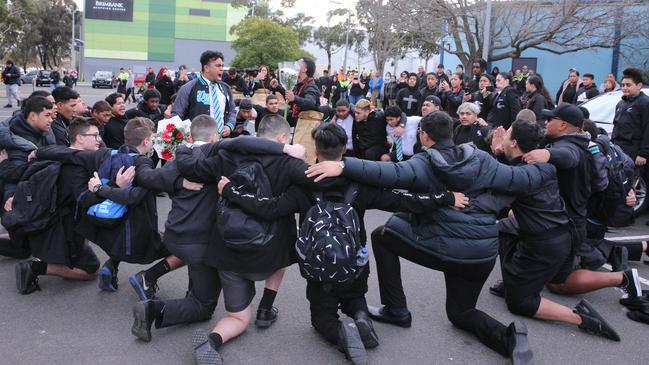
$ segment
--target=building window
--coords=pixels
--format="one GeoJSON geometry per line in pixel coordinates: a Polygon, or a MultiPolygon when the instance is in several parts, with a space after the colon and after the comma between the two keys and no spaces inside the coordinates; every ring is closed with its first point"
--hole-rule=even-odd
{"type": "Polygon", "coordinates": [[[189,11],[189,15],[196,16],[205,16],[209,17],[210,15],[210,10],[206,9],[191,9],[190,7],[189,11]]]}

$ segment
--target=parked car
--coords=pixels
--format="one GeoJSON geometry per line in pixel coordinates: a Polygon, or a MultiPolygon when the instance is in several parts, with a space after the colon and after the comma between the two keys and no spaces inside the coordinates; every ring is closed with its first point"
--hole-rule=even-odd
{"type": "MultiPolygon", "coordinates": [[[[617,104],[621,99],[623,95],[622,90],[617,90],[598,95],[598,96],[582,104],[590,113],[590,120],[596,122],[597,126],[605,130],[610,136],[613,129],[613,122],[615,115],[615,108],[617,104]]],[[[649,203],[647,199],[647,183],[643,177],[639,177],[635,184],[637,203],[634,209],[637,215],[645,211],[649,203]]],[[[649,95],[649,88],[642,88],[645,94],[649,95]]]]}
{"type": "Polygon", "coordinates": [[[37,76],[38,75],[38,71],[29,71],[29,72],[21,77],[21,80],[23,84],[32,84],[37,76]]]}
{"type": "Polygon", "coordinates": [[[135,86],[139,86],[144,84],[146,76],[146,73],[145,73],[138,72],[133,74],[134,78],[134,82],[135,86]]]}
{"type": "Polygon", "coordinates": [[[50,85],[49,75],[50,75],[51,70],[40,70],[37,75],[36,78],[36,83],[35,81],[36,86],[41,86],[50,85]]]}
{"type": "Polygon", "coordinates": [[[114,78],[113,72],[109,71],[96,71],[92,79],[92,88],[97,88],[104,87],[113,88],[114,86],[113,80],[114,78]]]}

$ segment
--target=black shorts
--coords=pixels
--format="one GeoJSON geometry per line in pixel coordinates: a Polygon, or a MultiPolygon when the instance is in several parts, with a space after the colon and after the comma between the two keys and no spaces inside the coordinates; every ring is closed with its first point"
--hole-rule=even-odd
{"type": "Polygon", "coordinates": [[[99,269],[100,265],[100,262],[94,251],[88,243],[84,243],[82,247],[75,252],[71,254],[71,268],[78,268],[83,270],[90,274],[96,273],[99,269]]]}
{"type": "Polygon", "coordinates": [[[221,283],[226,311],[233,313],[241,312],[247,308],[251,303],[255,295],[255,281],[262,281],[273,275],[275,272],[267,273],[239,273],[228,271],[219,271],[219,275],[221,283]]]}

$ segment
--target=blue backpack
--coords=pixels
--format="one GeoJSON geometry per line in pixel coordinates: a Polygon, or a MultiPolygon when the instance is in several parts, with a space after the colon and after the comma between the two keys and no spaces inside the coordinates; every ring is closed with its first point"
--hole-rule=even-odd
{"type": "MultiPolygon", "coordinates": [[[[115,202],[109,199],[107,199],[102,202],[89,207],[87,214],[91,221],[97,226],[107,228],[113,228],[117,226],[127,214],[128,210],[127,205],[115,202]]],[[[115,179],[120,168],[127,168],[133,166],[133,157],[138,155],[135,153],[128,153],[124,146],[118,150],[112,150],[110,156],[102,162],[99,168],[98,173],[102,184],[107,184],[115,179]]]]}

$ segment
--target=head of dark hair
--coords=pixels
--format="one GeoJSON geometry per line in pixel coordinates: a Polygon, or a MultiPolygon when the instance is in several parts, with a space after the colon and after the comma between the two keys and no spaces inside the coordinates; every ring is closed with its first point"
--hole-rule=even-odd
{"type": "Polygon", "coordinates": [[[62,86],[55,89],[52,93],[52,95],[57,103],[60,102],[66,102],[69,100],[73,99],[77,99],[80,97],[79,93],[72,89],[66,86],[62,86]]]}
{"type": "Polygon", "coordinates": [[[483,58],[478,58],[473,61],[473,63],[478,63],[481,69],[486,70],[487,66],[487,64],[486,60],[482,59],[483,58]]]}
{"type": "Polygon", "coordinates": [[[266,98],[266,103],[267,103],[272,100],[279,100],[277,96],[273,94],[269,94],[266,98]]]}
{"type": "Polygon", "coordinates": [[[332,161],[339,160],[347,143],[347,135],[344,128],[334,123],[325,123],[312,130],[311,135],[315,143],[316,150],[322,159],[332,161]]]}
{"type": "Polygon", "coordinates": [[[120,98],[124,99],[124,95],[120,93],[112,93],[105,98],[105,100],[111,107],[115,105],[118,99],[120,98]]]}
{"type": "Polygon", "coordinates": [[[156,89],[147,89],[143,94],[143,99],[146,101],[153,98],[161,99],[161,93],[156,89]]]}
{"type": "Polygon", "coordinates": [[[224,62],[224,57],[222,53],[217,51],[213,51],[207,50],[209,51],[204,51],[201,55],[200,60],[201,66],[201,70],[203,70],[205,66],[209,64],[209,63],[218,59],[220,59],[224,62]]]}
{"type": "Polygon", "coordinates": [[[532,85],[535,86],[538,92],[541,93],[543,89],[543,82],[541,78],[539,76],[535,75],[532,75],[527,78],[527,82],[532,85]]]}
{"type": "Polygon", "coordinates": [[[599,131],[599,130],[595,122],[591,121],[592,120],[585,119],[583,122],[582,129],[584,132],[588,132],[590,136],[590,140],[593,141],[598,137],[599,131]]]}
{"type": "Polygon", "coordinates": [[[437,68],[439,69],[443,69],[446,67],[444,65],[440,63],[441,64],[438,64],[437,68]]]}
{"type": "Polygon", "coordinates": [[[92,108],[92,112],[96,113],[100,113],[108,111],[112,111],[111,106],[107,101],[103,100],[99,100],[94,104],[92,108]]]}
{"type": "Polygon", "coordinates": [[[76,138],[78,135],[87,133],[90,127],[94,126],[98,128],[100,127],[100,123],[96,119],[92,118],[82,118],[76,117],[78,118],[73,119],[68,128],[69,137],[72,144],[76,143],[76,138]]]}
{"type": "Polygon", "coordinates": [[[38,96],[43,97],[47,97],[51,95],[51,93],[45,90],[36,90],[29,95],[27,99],[38,96]]]}
{"type": "Polygon", "coordinates": [[[500,76],[506,80],[507,80],[510,85],[511,85],[512,78],[512,74],[508,72],[503,72],[498,74],[500,76]]]}
{"type": "Polygon", "coordinates": [[[591,73],[585,73],[583,76],[585,79],[586,77],[591,79],[592,80],[596,79],[595,78],[593,74],[591,73]]]}
{"type": "Polygon", "coordinates": [[[632,80],[634,84],[642,83],[644,84],[642,75],[642,71],[638,68],[628,68],[623,71],[623,74],[622,79],[627,78],[632,80]]]}
{"type": "Polygon", "coordinates": [[[416,73],[412,72],[410,73],[408,73],[408,79],[410,79],[412,77],[418,78],[418,75],[416,73]]]}
{"type": "Polygon", "coordinates": [[[190,130],[193,142],[208,142],[211,136],[218,133],[215,119],[208,115],[199,115],[192,120],[190,130]]]}
{"type": "Polygon", "coordinates": [[[232,67],[230,68],[229,68],[227,72],[231,77],[237,74],[237,69],[233,67],[232,67]]]}
{"type": "Polygon", "coordinates": [[[580,72],[579,71],[575,69],[571,69],[570,73],[574,73],[578,76],[580,76],[580,72]]]}
{"type": "Polygon", "coordinates": [[[464,65],[460,64],[459,64],[455,67],[458,68],[458,67],[461,68],[463,71],[464,69],[464,65]]]}
{"type": "Polygon", "coordinates": [[[385,109],[385,117],[400,117],[402,113],[401,109],[397,106],[390,106],[385,109]]]}
{"type": "Polygon", "coordinates": [[[28,99],[25,103],[25,107],[24,112],[25,117],[28,117],[30,113],[34,113],[39,114],[46,109],[53,109],[54,105],[48,100],[45,97],[37,96],[28,99]]]}
{"type": "Polygon", "coordinates": [[[433,141],[437,142],[443,140],[449,139],[452,137],[453,129],[453,120],[445,111],[436,111],[427,115],[421,119],[420,124],[422,131],[426,133],[433,141]]]}
{"type": "Polygon", "coordinates": [[[335,107],[350,107],[350,104],[348,100],[344,98],[337,101],[335,107]]]}
{"type": "Polygon", "coordinates": [[[543,141],[544,137],[542,128],[538,123],[522,120],[515,120],[511,126],[511,139],[517,141],[518,146],[522,152],[526,153],[539,147],[543,141]]]}
{"type": "Polygon", "coordinates": [[[137,117],[128,121],[128,122],[124,128],[124,138],[125,144],[135,147],[141,145],[143,141],[151,136],[154,132],[155,125],[150,119],[141,117],[137,117]]]}
{"type": "Polygon", "coordinates": [[[315,62],[312,58],[306,57],[302,57],[301,60],[305,63],[306,67],[306,71],[307,77],[312,77],[315,73],[316,67],[315,62]]]}
{"type": "Polygon", "coordinates": [[[590,113],[588,109],[586,107],[582,106],[578,106],[578,107],[582,113],[584,117],[584,119],[589,119],[590,115],[590,113]]]}
{"type": "Polygon", "coordinates": [[[276,136],[280,134],[290,134],[290,126],[288,122],[282,116],[274,114],[268,114],[261,119],[257,135],[264,138],[271,139],[275,139],[276,136]]]}

